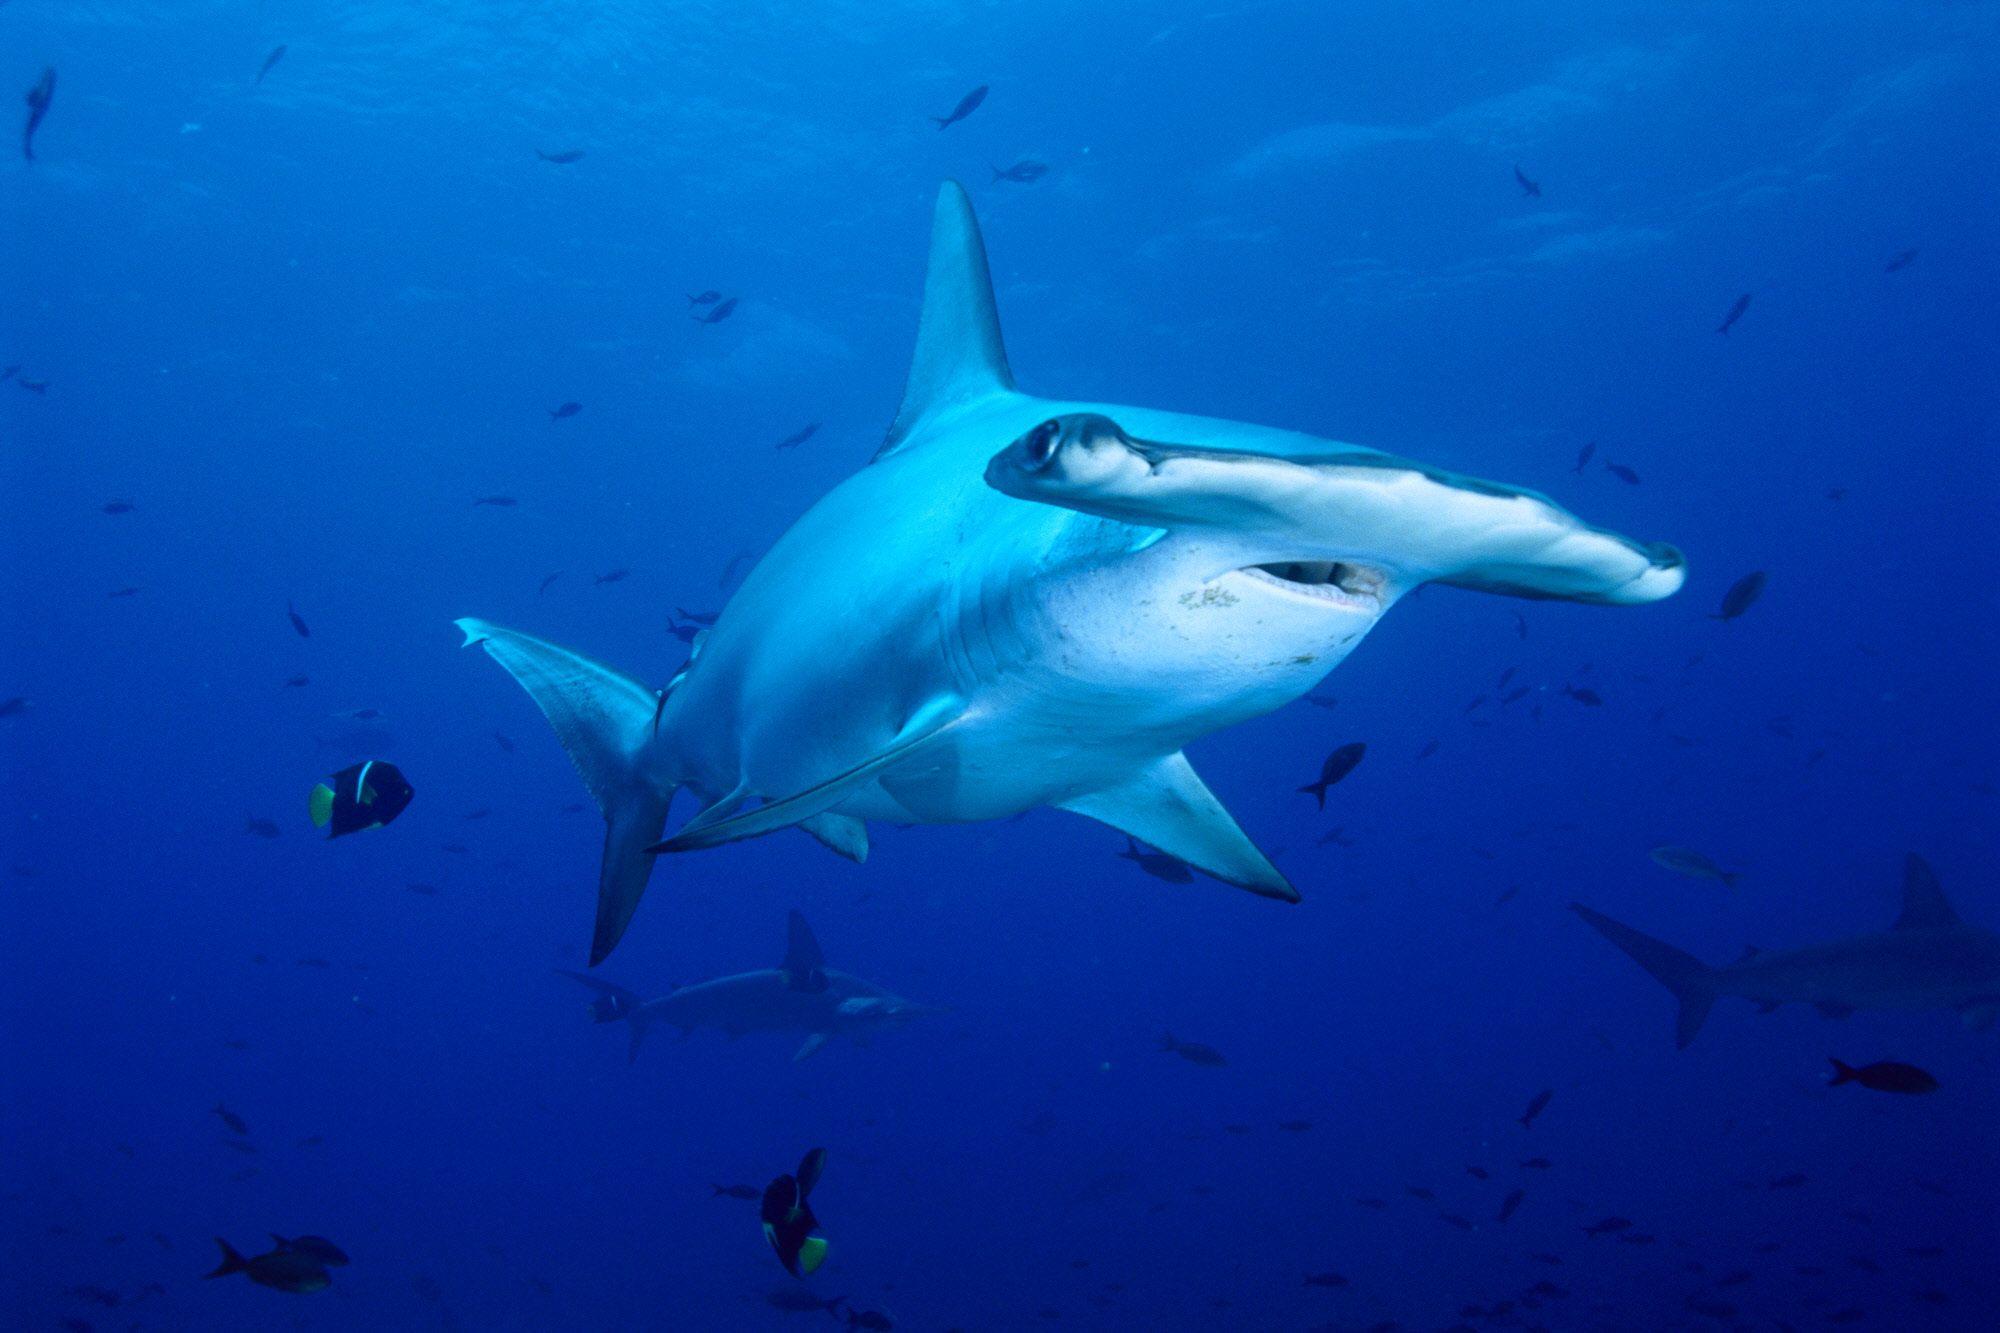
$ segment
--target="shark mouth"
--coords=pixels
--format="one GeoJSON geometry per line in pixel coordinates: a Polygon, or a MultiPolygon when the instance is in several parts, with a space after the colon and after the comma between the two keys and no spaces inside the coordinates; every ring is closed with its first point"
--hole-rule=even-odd
{"type": "Polygon", "coordinates": [[[1372,611],[1381,609],[1388,581],[1383,570],[1346,561],[1310,560],[1266,563],[1248,566],[1238,571],[1260,582],[1275,585],[1289,592],[1372,611]]]}

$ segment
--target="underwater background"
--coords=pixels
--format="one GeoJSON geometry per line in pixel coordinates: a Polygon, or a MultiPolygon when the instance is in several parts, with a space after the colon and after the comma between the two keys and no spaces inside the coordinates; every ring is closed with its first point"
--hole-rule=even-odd
{"type": "Polygon", "coordinates": [[[1921,853],[1969,922],[2000,927],[1996,801],[1995,4],[1218,4],[12,3],[0,8],[1,88],[58,76],[25,158],[0,172],[0,733],[0,1325],[24,1329],[906,1329],[1993,1328],[2000,1289],[2000,1046],[1946,1012],[1821,1015],[1729,1001],[1678,1051],[1671,996],[1566,909],[1580,900],[1709,961],[1887,929],[1908,852],[1921,853]],[[777,963],[796,907],[836,966],[945,1011],[794,1064],[794,1037],[657,1034],[633,1060],[562,969],[584,967],[601,824],[531,701],[452,629],[464,614],[521,627],[662,683],[685,658],[675,610],[715,611],[756,553],[878,447],[908,368],[934,191],[964,181],[984,226],[1012,363],[1025,389],[1284,425],[1544,491],[1592,522],[1686,551],[1689,586],[1663,604],[1620,611],[1426,589],[1307,699],[1193,746],[1202,775],[1305,895],[1297,906],[1147,875],[1108,828],[1054,811],[969,827],[882,828],[859,866],[792,832],[669,861],[604,976],[643,994],[777,963]],[[829,1154],[814,1204],[832,1248],[800,1311],[745,1199],[815,1145],[829,1154]],[[312,784],[358,759],[393,759],[417,793],[394,825],[330,843],[306,818],[312,784]],[[310,1295],[213,1280],[214,1243],[328,1236],[353,1259],[310,1295]],[[1914,1063],[1941,1085],[1926,1097],[1828,1087],[1829,1059],[1914,1063]],[[1353,741],[1368,752],[1320,809],[1296,788],[1353,741]],[[1655,847],[1692,847],[1737,877],[1733,887],[1657,865],[1655,847]],[[1754,570],[1769,583],[1740,618],[1713,619],[1726,589],[1754,570]],[[1226,1057],[1216,1066],[1161,1049],[1165,1031],[1226,1057]]]}

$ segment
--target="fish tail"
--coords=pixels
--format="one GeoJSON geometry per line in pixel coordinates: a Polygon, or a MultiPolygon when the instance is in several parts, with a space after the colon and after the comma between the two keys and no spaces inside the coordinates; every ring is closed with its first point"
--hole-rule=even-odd
{"type": "Polygon", "coordinates": [[[1163,1032],[1160,1048],[1162,1052],[1173,1052],[1179,1048],[1179,1043],[1171,1032],[1163,1032]]]}
{"type": "Polygon", "coordinates": [[[1836,1058],[1829,1057],[1830,1061],[1834,1068],[1835,1074],[1828,1086],[1839,1086],[1854,1081],[1857,1077],[1858,1071],[1836,1058]]]}
{"type": "Polygon", "coordinates": [[[1713,981],[1716,971],[1687,953],[1577,903],[1570,904],[1572,910],[1676,995],[1679,1005],[1676,1034],[1677,1046],[1684,1049],[1691,1043],[1705,1021],[1716,996],[1713,981]]]}
{"type": "Polygon", "coordinates": [[[1718,877],[1727,887],[1734,888],[1742,872],[1728,872],[1718,871],[1718,877]]]}
{"type": "Polygon", "coordinates": [[[1320,809],[1324,810],[1325,796],[1327,784],[1320,782],[1306,784],[1296,789],[1298,792],[1314,795],[1320,809]]]}
{"type": "Polygon", "coordinates": [[[221,1260],[217,1268],[204,1275],[205,1279],[212,1279],[244,1271],[247,1267],[246,1259],[224,1239],[216,1236],[215,1243],[220,1247],[221,1260]]]}

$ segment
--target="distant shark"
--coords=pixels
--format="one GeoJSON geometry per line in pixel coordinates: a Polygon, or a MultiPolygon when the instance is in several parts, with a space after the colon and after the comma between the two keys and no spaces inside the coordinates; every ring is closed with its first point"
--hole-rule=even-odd
{"type": "Polygon", "coordinates": [[[732,975],[686,986],[652,1001],[592,975],[557,969],[598,993],[591,1012],[598,1023],[623,1020],[629,1024],[628,1061],[635,1059],[647,1031],[658,1024],[679,1028],[684,1035],[699,1027],[717,1028],[733,1036],[762,1031],[805,1033],[805,1040],[793,1057],[795,1062],[809,1057],[836,1035],[863,1041],[875,1032],[938,1010],[902,998],[855,976],[827,967],[819,944],[800,912],[789,915],[787,952],[779,967],[732,975]]]}
{"type": "Polygon", "coordinates": [[[1577,903],[1571,909],[1672,991],[1678,1000],[1677,1045],[1685,1049],[1701,1028],[1716,998],[1737,997],[1752,1000],[1767,1012],[1787,1003],[1810,1003],[1828,1017],[1844,1017],[1858,1009],[1954,1010],[1968,1027],[1985,1030],[2000,1016],[2000,935],[1963,922],[1950,905],[1928,863],[1912,853],[1906,861],[1902,912],[1889,931],[1789,951],[1750,951],[1737,963],[1713,968],[1675,948],[1577,903]]]}
{"type": "Polygon", "coordinates": [[[568,649],[473,618],[456,622],[527,690],[552,723],[607,819],[591,964],[606,958],[627,928],[658,852],[703,848],[796,825],[850,859],[866,856],[868,818],[907,824],[990,820],[1049,805],[1085,815],[1227,882],[1279,900],[1299,897],[1195,774],[1181,751],[1189,742],[1302,697],[1345,657],[1398,597],[1429,581],[1519,596],[1611,604],[1651,603],[1682,587],[1681,554],[1587,526],[1542,495],[1303,434],[1153,409],[1033,397],[1017,390],[1005,356],[982,239],[964,189],[947,182],[938,199],[916,351],[900,410],[875,461],[822,498],[762,558],[664,692],[568,649]],[[670,838],[660,841],[672,797],[685,786],[704,806],[670,838]]]}

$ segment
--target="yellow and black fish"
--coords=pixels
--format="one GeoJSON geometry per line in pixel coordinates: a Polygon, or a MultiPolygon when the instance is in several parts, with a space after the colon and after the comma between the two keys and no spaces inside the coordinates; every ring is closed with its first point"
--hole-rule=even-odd
{"type": "Polygon", "coordinates": [[[803,1157],[796,1175],[788,1174],[777,1177],[763,1192],[761,1217],[764,1234],[786,1270],[798,1278],[815,1272],[823,1261],[829,1244],[824,1238],[814,1234],[820,1226],[808,1203],[808,1196],[820,1178],[825,1162],[824,1148],[814,1148],[803,1157]]]}
{"type": "Polygon", "coordinates": [[[331,838],[388,824],[403,812],[415,795],[412,787],[392,763],[370,760],[339,771],[313,787],[308,808],[315,827],[327,828],[331,838]]]}

